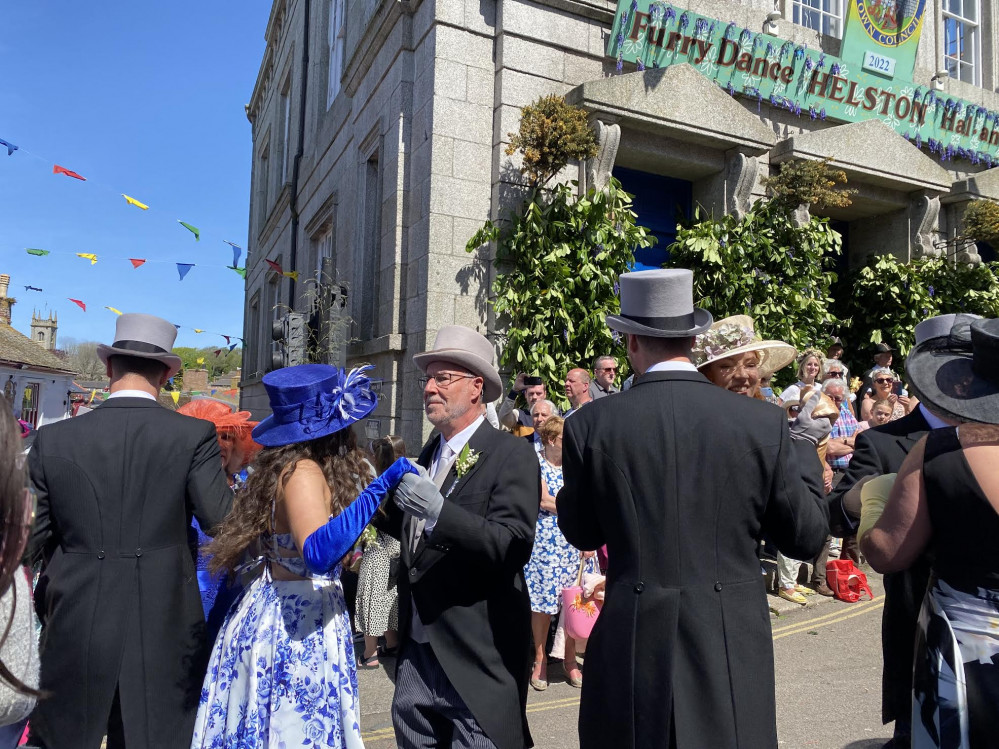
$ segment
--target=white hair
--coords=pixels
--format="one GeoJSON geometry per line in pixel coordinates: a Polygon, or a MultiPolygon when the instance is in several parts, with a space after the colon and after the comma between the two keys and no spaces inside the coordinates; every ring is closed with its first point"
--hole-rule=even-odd
{"type": "Polygon", "coordinates": [[[843,390],[843,394],[846,395],[847,391],[846,383],[839,379],[831,379],[824,382],[821,389],[823,393],[829,394],[830,389],[835,388],[843,390]]]}
{"type": "Polygon", "coordinates": [[[546,399],[542,399],[535,402],[530,408],[530,414],[533,416],[536,407],[543,404],[547,405],[552,415],[557,415],[558,411],[555,405],[551,400],[546,399]]]}

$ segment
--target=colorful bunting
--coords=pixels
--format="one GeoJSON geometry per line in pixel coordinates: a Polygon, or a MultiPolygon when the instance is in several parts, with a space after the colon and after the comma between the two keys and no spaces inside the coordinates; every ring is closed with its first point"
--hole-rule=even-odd
{"type": "Polygon", "coordinates": [[[214,356],[217,357],[221,354],[222,350],[221,347],[220,349],[216,349],[214,352],[214,356]]]}
{"type": "Polygon", "coordinates": [[[234,344],[229,345],[229,351],[231,352],[236,348],[238,344],[232,343],[234,344]]]}
{"type": "Polygon", "coordinates": [[[95,265],[98,261],[97,255],[93,253],[76,253],[77,257],[84,259],[89,260],[91,265],[95,265]]]}
{"type": "Polygon", "coordinates": [[[122,195],[126,200],[128,204],[135,206],[143,210],[148,210],[149,206],[127,195],[123,194],[122,195]]]}
{"type": "Polygon", "coordinates": [[[19,147],[5,140],[0,139],[0,146],[6,147],[8,152],[8,156],[12,156],[13,152],[19,149],[19,147]]]}
{"type": "Polygon", "coordinates": [[[223,240],[226,244],[230,245],[233,250],[233,260],[232,267],[238,266],[239,260],[242,252],[242,248],[234,243],[227,240],[223,240]]]}
{"type": "Polygon", "coordinates": [[[171,397],[175,405],[179,405],[180,392],[175,390],[170,392],[171,397]]]}
{"type": "Polygon", "coordinates": [[[76,304],[84,311],[86,311],[86,304],[82,301],[77,299],[69,298],[68,297],[69,301],[70,301],[76,304]]]}
{"type": "Polygon", "coordinates": [[[121,311],[113,307],[109,306],[105,306],[105,309],[111,311],[115,314],[119,316],[123,314],[121,311]]]}
{"type": "Polygon", "coordinates": [[[88,401],[88,405],[92,404],[93,401],[96,395],[96,389],[92,389],[89,400],[88,401]]]}
{"type": "Polygon", "coordinates": [[[46,250],[42,249],[30,248],[26,248],[26,253],[37,256],[45,256],[51,253],[46,250]]]}
{"type": "Polygon", "coordinates": [[[200,241],[200,230],[196,227],[183,221],[177,220],[180,224],[194,234],[196,241],[200,241]]]}
{"type": "Polygon", "coordinates": [[[82,181],[86,181],[86,178],[79,174],[75,172],[58,165],[53,165],[53,174],[62,174],[66,176],[74,178],[82,181]]]}
{"type": "Polygon", "coordinates": [[[231,343],[230,338],[230,336],[223,334],[219,334],[226,340],[226,344],[228,345],[231,343]]]}
{"type": "Polygon", "coordinates": [[[271,260],[265,258],[265,261],[272,270],[277,273],[283,275],[284,272],[281,266],[277,263],[271,260]]]}
{"type": "Polygon", "coordinates": [[[286,272],[282,273],[283,276],[291,278],[296,282],[298,281],[299,271],[292,271],[290,272],[286,272]]]}
{"type": "Polygon", "coordinates": [[[202,365],[203,365],[205,360],[204,357],[199,357],[196,361],[197,364],[202,365]]]}
{"type": "Polygon", "coordinates": [[[36,287],[29,285],[25,285],[24,287],[26,291],[30,290],[32,291],[41,292],[44,290],[41,288],[36,287]]]}
{"type": "Polygon", "coordinates": [[[245,280],[246,276],[246,268],[240,268],[233,266],[226,266],[230,269],[234,271],[238,274],[245,280]]]}
{"type": "Polygon", "coordinates": [[[180,263],[176,263],[176,264],[179,275],[180,280],[182,281],[190,270],[195,266],[191,263],[180,263]]]}
{"type": "Polygon", "coordinates": [[[194,332],[199,334],[204,332],[204,330],[202,329],[193,328],[194,332]]]}
{"type": "Polygon", "coordinates": [[[138,269],[137,268],[144,264],[147,261],[144,259],[137,259],[131,258],[129,259],[134,268],[138,269]]]}

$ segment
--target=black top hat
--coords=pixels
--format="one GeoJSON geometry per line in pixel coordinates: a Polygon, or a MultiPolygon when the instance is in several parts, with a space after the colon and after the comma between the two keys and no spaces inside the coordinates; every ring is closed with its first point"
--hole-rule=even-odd
{"type": "Polygon", "coordinates": [[[972,316],[958,315],[948,335],[931,338],[916,346],[909,355],[906,364],[906,372],[912,388],[934,413],[959,420],[999,425],[999,319],[976,319],[972,316]]]}

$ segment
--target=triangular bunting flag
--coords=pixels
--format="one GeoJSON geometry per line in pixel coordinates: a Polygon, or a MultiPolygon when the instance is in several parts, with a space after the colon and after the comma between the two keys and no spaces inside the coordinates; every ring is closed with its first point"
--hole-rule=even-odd
{"type": "Polygon", "coordinates": [[[297,282],[299,273],[298,271],[293,271],[287,272],[282,273],[283,276],[291,278],[297,282]]]}
{"type": "Polygon", "coordinates": [[[86,304],[82,301],[77,299],[69,298],[68,297],[69,301],[70,301],[76,304],[84,311],[86,311],[86,304]]]}
{"type": "Polygon", "coordinates": [[[196,364],[203,365],[205,360],[204,357],[201,357],[196,360],[196,364]]]}
{"type": "Polygon", "coordinates": [[[123,196],[129,204],[137,207],[143,210],[147,210],[149,206],[127,195],[122,194],[122,198],[123,196]]]}
{"type": "Polygon", "coordinates": [[[105,309],[111,311],[115,314],[119,316],[123,314],[121,311],[113,307],[109,306],[105,306],[105,309]]]}
{"type": "Polygon", "coordinates": [[[281,266],[277,263],[269,259],[265,259],[265,261],[274,272],[281,274],[285,273],[284,272],[281,266]]]}
{"type": "Polygon", "coordinates": [[[233,260],[232,267],[238,266],[239,260],[242,252],[242,248],[234,243],[227,240],[223,240],[226,244],[230,245],[233,250],[233,260]]]}
{"type": "Polygon", "coordinates": [[[45,256],[51,253],[46,250],[42,249],[30,248],[26,248],[26,253],[37,256],[45,256]]]}
{"type": "Polygon", "coordinates": [[[195,266],[191,263],[180,263],[176,263],[176,264],[179,275],[180,280],[182,281],[190,270],[195,266]]]}
{"type": "Polygon", "coordinates": [[[230,336],[224,334],[220,334],[223,338],[225,338],[227,346],[229,343],[230,345],[230,336]]]}
{"type": "Polygon", "coordinates": [[[66,176],[74,178],[82,181],[86,181],[86,178],[75,172],[58,165],[53,165],[53,174],[62,174],[66,176]]]}
{"type": "Polygon", "coordinates": [[[88,401],[88,405],[90,405],[93,401],[96,395],[96,389],[92,389],[89,400],[88,401]]]}
{"type": "Polygon", "coordinates": [[[215,357],[217,357],[221,354],[222,350],[223,349],[216,349],[214,352],[215,357]]]}
{"type": "Polygon", "coordinates": [[[204,330],[202,329],[196,329],[195,327],[194,332],[199,334],[204,332],[204,330]]]}
{"type": "Polygon", "coordinates": [[[175,405],[179,404],[180,392],[178,391],[171,391],[170,394],[173,401],[175,405]]]}
{"type": "Polygon", "coordinates": [[[200,232],[198,228],[194,226],[183,221],[177,220],[180,224],[194,234],[196,241],[200,241],[200,232]]]}
{"type": "Polygon", "coordinates": [[[35,287],[31,285],[25,285],[24,287],[26,291],[30,291],[43,292],[43,288],[35,287]]]}
{"type": "Polygon", "coordinates": [[[97,263],[98,259],[97,255],[93,253],[76,253],[77,256],[83,259],[89,260],[92,266],[97,263]]]}
{"type": "Polygon", "coordinates": [[[139,259],[131,258],[129,259],[134,268],[137,268],[144,264],[147,261],[144,259],[139,259]]]}
{"type": "Polygon", "coordinates": [[[232,344],[228,347],[230,352],[231,352],[236,348],[238,344],[234,344],[236,343],[232,344]]]}
{"type": "Polygon", "coordinates": [[[8,156],[12,155],[14,151],[18,150],[19,147],[5,140],[0,139],[0,146],[6,147],[8,152],[8,156]]]}
{"type": "Polygon", "coordinates": [[[246,275],[246,268],[240,268],[232,266],[226,266],[241,276],[245,281],[246,275]]]}

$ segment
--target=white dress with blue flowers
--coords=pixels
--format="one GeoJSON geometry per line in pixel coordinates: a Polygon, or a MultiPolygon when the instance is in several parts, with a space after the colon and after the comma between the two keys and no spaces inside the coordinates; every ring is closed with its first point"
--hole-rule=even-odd
{"type": "Polygon", "coordinates": [[[364,749],[359,726],[360,710],[352,635],[337,566],[328,577],[311,574],[298,554],[291,534],[274,534],[263,537],[265,569],[231,609],[215,643],[200,700],[192,747],[297,747],[335,747],[339,749],[364,749]],[[306,580],[290,581],[274,580],[269,571],[273,563],[306,580]]]}
{"type": "MultiPolygon", "coordinates": [[[[561,604],[560,598],[563,588],[574,585],[579,571],[581,552],[570,545],[558,527],[556,514],[543,510],[539,510],[534,544],[531,557],[525,568],[525,575],[531,603],[531,610],[538,613],[557,614],[561,604]]],[[[549,494],[556,496],[563,485],[562,468],[553,466],[539,453],[542,479],[546,482],[549,494]]]]}

